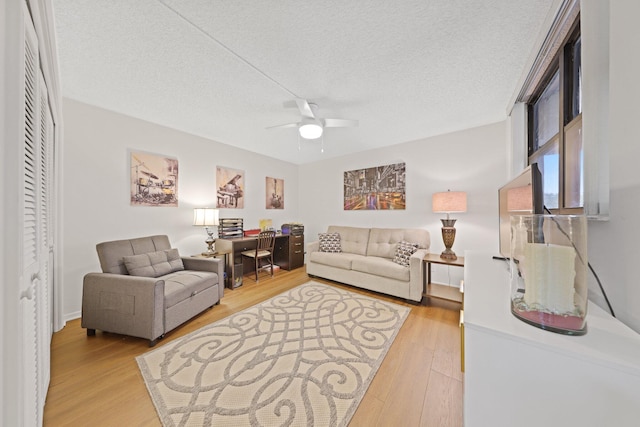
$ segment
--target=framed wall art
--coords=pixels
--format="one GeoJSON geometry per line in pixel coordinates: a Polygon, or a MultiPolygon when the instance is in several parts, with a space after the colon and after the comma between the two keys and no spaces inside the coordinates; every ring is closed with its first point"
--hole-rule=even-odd
{"type": "Polygon", "coordinates": [[[406,206],[405,185],[405,162],[350,171],[344,171],[344,210],[404,210],[406,206]]]}
{"type": "Polygon", "coordinates": [[[178,207],[178,160],[175,158],[157,154],[135,151],[130,151],[130,203],[134,206],[153,206],[178,207]]]}
{"type": "Polygon", "coordinates": [[[265,177],[266,185],[266,198],[265,209],[284,209],[284,180],[270,177],[265,177]]]}
{"type": "Polygon", "coordinates": [[[244,171],[217,166],[216,171],[217,201],[217,208],[223,208],[244,209],[244,201],[243,197],[244,191],[244,171]]]}

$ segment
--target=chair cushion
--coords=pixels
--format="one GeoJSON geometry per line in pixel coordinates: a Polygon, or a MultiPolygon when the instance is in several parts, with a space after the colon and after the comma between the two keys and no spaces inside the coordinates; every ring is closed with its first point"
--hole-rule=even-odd
{"type": "Polygon", "coordinates": [[[404,241],[400,241],[397,245],[393,261],[398,264],[407,267],[409,267],[411,255],[417,251],[418,247],[418,243],[412,243],[404,241]]]}
{"type": "MultiPolygon", "coordinates": [[[[271,255],[271,252],[267,250],[258,250],[257,253],[257,258],[261,258],[266,257],[271,255]]],[[[247,256],[252,258],[256,257],[256,250],[249,250],[241,253],[241,255],[247,256]]]]}
{"type": "Polygon", "coordinates": [[[122,258],[129,274],[133,276],[153,277],[157,277],[177,271],[184,270],[184,266],[177,249],[173,248],[167,250],[159,251],[136,255],[126,256],[122,258]]]}
{"type": "Polygon", "coordinates": [[[342,252],[341,245],[341,238],[339,233],[319,233],[319,248],[321,252],[336,253],[342,252]]]}

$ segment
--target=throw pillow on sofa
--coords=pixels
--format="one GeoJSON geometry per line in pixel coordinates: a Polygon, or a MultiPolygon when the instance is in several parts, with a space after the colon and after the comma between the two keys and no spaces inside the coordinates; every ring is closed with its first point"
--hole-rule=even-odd
{"type": "Polygon", "coordinates": [[[319,233],[319,246],[320,252],[338,253],[342,252],[341,247],[341,238],[339,233],[319,233]]]}
{"type": "Polygon", "coordinates": [[[419,246],[417,243],[413,243],[402,241],[398,243],[393,261],[398,264],[409,268],[411,254],[412,255],[416,252],[419,246]]]}
{"type": "Polygon", "coordinates": [[[154,277],[158,277],[175,271],[184,270],[184,266],[177,249],[172,249],[123,257],[124,263],[129,274],[133,276],[154,277]]]}

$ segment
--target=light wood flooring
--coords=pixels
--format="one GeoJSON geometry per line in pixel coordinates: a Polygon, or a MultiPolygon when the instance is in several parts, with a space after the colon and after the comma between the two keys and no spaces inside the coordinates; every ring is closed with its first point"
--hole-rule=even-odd
{"type": "MultiPolygon", "coordinates": [[[[366,294],[411,307],[411,312],[401,329],[351,421],[350,426],[420,426],[455,427],[462,426],[463,375],[460,370],[459,304],[435,300],[429,300],[419,305],[410,304],[398,299],[315,278],[318,281],[352,291],[366,294]]],[[[51,377],[44,415],[44,426],[161,426],[134,357],[149,351],[147,340],[99,332],[88,338],[78,319],[70,322],[53,336],[51,358],[51,377]]],[[[208,310],[169,333],[157,345],[163,344],[308,281],[304,267],[289,272],[280,271],[272,278],[265,274],[257,284],[252,276],[245,276],[243,286],[234,290],[226,290],[220,305],[208,310]]]]}

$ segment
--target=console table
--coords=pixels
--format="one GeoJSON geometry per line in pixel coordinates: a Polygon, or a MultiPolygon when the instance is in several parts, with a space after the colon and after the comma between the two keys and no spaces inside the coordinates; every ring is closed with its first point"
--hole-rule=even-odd
{"type": "Polygon", "coordinates": [[[464,395],[464,423],[465,427],[482,426],[593,426],[637,426],[640,403],[640,335],[591,302],[588,306],[587,325],[588,330],[585,336],[567,336],[543,330],[525,323],[511,314],[508,264],[503,261],[491,259],[493,254],[466,251],[465,267],[464,358],[465,362],[464,395]]]}
{"type": "MultiPolygon", "coordinates": [[[[230,288],[241,286],[244,275],[255,271],[255,267],[254,263],[247,260],[243,261],[241,254],[245,250],[255,249],[257,242],[257,237],[241,237],[243,238],[221,239],[217,239],[215,244],[217,249],[221,251],[228,252],[226,267],[227,276],[229,279],[230,288]]],[[[304,235],[298,235],[278,234],[276,237],[273,256],[275,265],[277,265],[284,270],[290,270],[304,266],[304,235]]]]}

